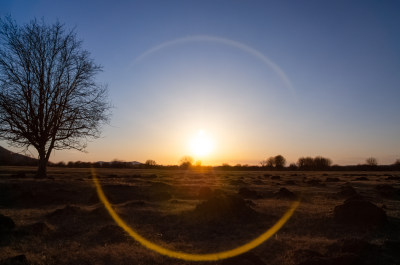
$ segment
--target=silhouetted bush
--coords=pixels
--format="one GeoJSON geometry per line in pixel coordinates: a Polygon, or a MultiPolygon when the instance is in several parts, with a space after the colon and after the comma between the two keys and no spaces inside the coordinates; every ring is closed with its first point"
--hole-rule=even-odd
{"type": "Polygon", "coordinates": [[[262,168],[263,167],[269,169],[274,169],[272,168],[279,169],[283,169],[286,163],[286,159],[281,155],[277,155],[274,157],[270,157],[267,159],[260,162],[262,168]]]}
{"type": "Polygon", "coordinates": [[[302,157],[298,159],[297,165],[300,170],[325,170],[329,169],[332,163],[330,159],[329,158],[325,158],[321,156],[318,156],[314,158],[310,157],[302,157]]]}
{"type": "Polygon", "coordinates": [[[189,156],[185,156],[181,158],[180,163],[180,167],[186,169],[190,168],[192,166],[193,162],[193,158],[189,156]]]}
{"type": "Polygon", "coordinates": [[[377,166],[378,164],[377,159],[373,157],[370,157],[366,159],[366,165],[371,166],[377,166]]]}
{"type": "Polygon", "coordinates": [[[153,168],[157,167],[157,164],[155,160],[148,159],[144,164],[145,168],[153,168]]]}

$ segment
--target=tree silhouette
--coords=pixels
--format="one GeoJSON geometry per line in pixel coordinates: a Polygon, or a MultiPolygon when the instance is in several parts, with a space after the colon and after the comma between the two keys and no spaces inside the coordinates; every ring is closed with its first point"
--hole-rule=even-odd
{"type": "Polygon", "coordinates": [[[300,157],[298,160],[297,165],[299,169],[306,170],[322,170],[327,169],[331,166],[332,162],[329,158],[325,158],[321,156],[318,156],[314,158],[310,157],[300,157]]]}
{"type": "Polygon", "coordinates": [[[157,165],[156,161],[154,160],[149,159],[145,161],[145,166],[148,167],[153,167],[157,165]]]}
{"type": "Polygon", "coordinates": [[[378,165],[377,159],[373,157],[370,157],[366,159],[366,164],[369,166],[373,167],[378,165]]]}
{"type": "Polygon", "coordinates": [[[286,160],[282,155],[278,155],[274,157],[274,163],[276,168],[278,169],[282,169],[286,164],[286,160]]]}
{"type": "Polygon", "coordinates": [[[278,155],[274,157],[269,157],[269,158],[260,162],[261,166],[264,167],[270,168],[270,169],[274,168],[281,169],[285,166],[286,162],[286,160],[282,155],[278,155]]]}
{"type": "Polygon", "coordinates": [[[318,156],[314,158],[314,168],[318,170],[321,170],[329,168],[331,166],[332,162],[329,158],[325,158],[321,156],[318,156]]]}
{"type": "Polygon", "coordinates": [[[262,167],[266,167],[272,169],[275,165],[275,158],[273,157],[269,157],[269,158],[260,162],[260,163],[262,167]]]}
{"type": "Polygon", "coordinates": [[[400,169],[400,159],[398,159],[394,162],[393,167],[396,169],[400,169]]]}
{"type": "Polygon", "coordinates": [[[107,100],[107,89],[94,81],[96,75],[102,68],[93,62],[88,52],[81,47],[82,42],[78,40],[74,31],[66,31],[64,26],[58,22],[48,26],[44,21],[33,20],[29,23],[22,26],[17,25],[15,21],[9,17],[0,21],[0,137],[15,146],[27,148],[32,145],[37,151],[39,160],[37,175],[45,177],[48,161],[52,150],[73,149],[83,151],[87,144],[87,139],[100,137],[100,125],[108,121],[110,106],[107,100]]]}
{"type": "Polygon", "coordinates": [[[188,168],[192,166],[193,162],[194,161],[192,157],[188,156],[185,156],[180,159],[180,167],[187,169],[188,168]]]}

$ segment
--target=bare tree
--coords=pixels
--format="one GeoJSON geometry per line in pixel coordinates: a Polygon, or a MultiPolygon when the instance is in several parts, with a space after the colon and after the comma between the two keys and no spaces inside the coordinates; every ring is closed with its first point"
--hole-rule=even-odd
{"type": "Polygon", "coordinates": [[[314,168],[318,170],[328,169],[331,166],[332,162],[329,158],[327,158],[320,156],[318,156],[314,158],[314,168]]]}
{"type": "Polygon", "coordinates": [[[84,150],[89,139],[100,137],[100,127],[103,123],[108,121],[110,105],[107,99],[107,89],[95,81],[96,74],[101,71],[101,67],[92,60],[88,51],[84,50],[74,31],[66,31],[65,26],[57,22],[49,26],[43,21],[33,20],[29,23],[19,27],[11,18],[0,20],[0,137],[15,146],[27,148],[32,145],[37,151],[39,160],[38,176],[46,176],[47,164],[52,150],[71,149],[84,150]]]}
{"type": "Polygon", "coordinates": [[[377,166],[378,164],[377,159],[373,157],[370,157],[366,159],[366,164],[369,166],[377,166]]]}
{"type": "Polygon", "coordinates": [[[269,157],[266,161],[266,165],[267,167],[272,168],[275,166],[275,161],[274,157],[269,157]]]}
{"type": "Polygon", "coordinates": [[[194,161],[192,157],[188,156],[185,156],[180,159],[180,167],[188,169],[186,168],[188,168],[192,166],[193,165],[193,161],[194,161]]]}
{"type": "Polygon", "coordinates": [[[278,155],[274,157],[269,157],[269,158],[260,162],[260,163],[262,167],[266,167],[270,169],[273,169],[274,167],[278,169],[282,169],[285,165],[286,164],[286,160],[282,155],[278,155]]]}
{"type": "Polygon", "coordinates": [[[264,160],[263,159],[260,163],[262,167],[264,167],[273,168],[275,164],[275,160],[274,157],[269,157],[268,159],[264,160]]]}
{"type": "Polygon", "coordinates": [[[309,157],[300,157],[298,160],[297,165],[299,169],[306,170],[322,170],[329,169],[332,163],[331,159],[320,156],[316,156],[315,158],[309,157]]]}
{"type": "Polygon", "coordinates": [[[145,165],[149,167],[152,167],[157,165],[156,161],[154,160],[149,159],[145,161],[145,165]]]}
{"type": "Polygon", "coordinates": [[[314,159],[311,157],[300,157],[298,160],[297,164],[299,169],[305,170],[309,170],[314,168],[314,159]]]}
{"type": "Polygon", "coordinates": [[[286,166],[286,160],[282,155],[278,155],[274,157],[274,160],[275,166],[277,169],[281,169],[284,168],[285,164],[286,166]]]}

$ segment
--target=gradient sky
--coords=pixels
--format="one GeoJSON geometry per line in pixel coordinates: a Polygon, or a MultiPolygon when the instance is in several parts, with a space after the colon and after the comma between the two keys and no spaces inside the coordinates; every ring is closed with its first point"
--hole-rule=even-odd
{"type": "MultiPolygon", "coordinates": [[[[119,159],[127,161],[152,159],[161,164],[177,164],[182,155],[193,155],[187,144],[201,130],[215,141],[214,152],[202,159],[204,164],[238,163],[255,164],[269,156],[281,154],[293,163],[301,156],[325,156],[342,165],[363,163],[367,157],[375,156],[380,164],[390,164],[400,157],[400,3],[395,1],[246,1],[34,1],[0,0],[0,16],[10,14],[19,23],[24,23],[35,17],[43,18],[50,24],[57,19],[70,28],[74,27],[95,61],[103,66],[104,70],[98,77],[99,82],[108,84],[110,99],[115,107],[110,125],[104,127],[102,138],[90,142],[86,153],[71,151],[57,151],[51,155],[50,161],[104,161],[119,159]]],[[[2,146],[8,148],[7,143],[1,142],[2,146]]]]}

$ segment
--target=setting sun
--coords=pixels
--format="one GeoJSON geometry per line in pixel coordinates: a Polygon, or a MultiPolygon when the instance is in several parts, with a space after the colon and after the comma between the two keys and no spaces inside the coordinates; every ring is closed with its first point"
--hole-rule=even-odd
{"type": "Polygon", "coordinates": [[[195,136],[190,140],[189,145],[191,151],[193,155],[197,158],[205,157],[206,156],[210,154],[214,149],[215,145],[213,140],[209,135],[204,132],[204,130],[199,130],[195,136]]]}

